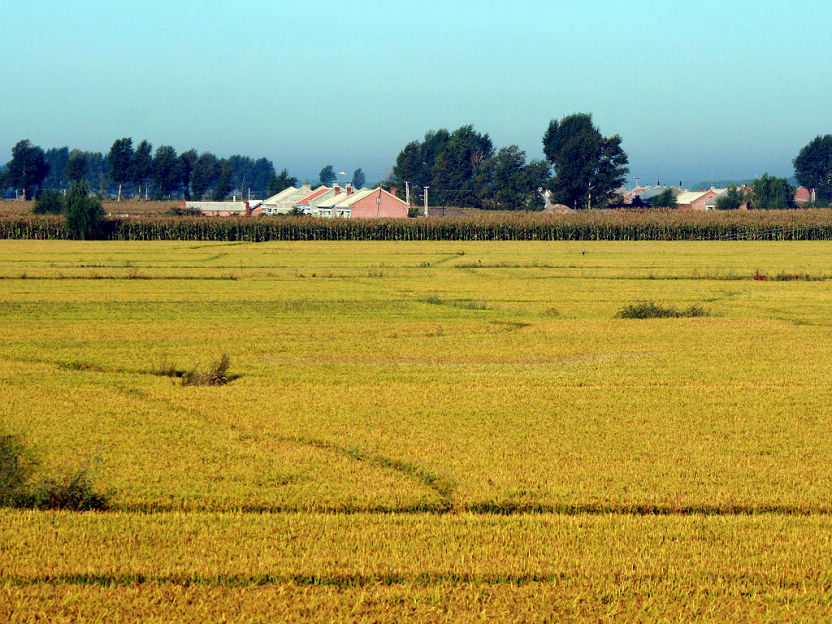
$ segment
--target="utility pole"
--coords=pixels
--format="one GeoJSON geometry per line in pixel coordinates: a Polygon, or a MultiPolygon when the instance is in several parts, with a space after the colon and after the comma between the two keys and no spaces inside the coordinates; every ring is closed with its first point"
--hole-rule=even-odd
{"type": "Polygon", "coordinates": [[[429,186],[424,186],[424,211],[425,217],[429,217],[428,196],[428,192],[429,186]]]}
{"type": "Polygon", "coordinates": [[[406,202],[410,207],[410,201],[409,182],[405,180],[406,192],[406,202]]]}

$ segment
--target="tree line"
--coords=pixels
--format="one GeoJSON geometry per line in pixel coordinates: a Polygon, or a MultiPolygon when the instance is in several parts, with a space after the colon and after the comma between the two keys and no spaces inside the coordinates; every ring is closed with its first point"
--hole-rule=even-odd
{"type": "Polygon", "coordinates": [[[477,132],[472,125],[465,125],[451,132],[445,129],[426,132],[423,141],[412,141],[399,153],[392,171],[392,182],[396,184],[398,195],[403,196],[405,183],[411,187],[411,197],[422,203],[426,186],[429,204],[441,206],[456,205],[505,210],[517,209],[536,210],[544,207],[544,190],[549,192],[552,202],[564,204],[572,208],[603,207],[614,200],[615,190],[623,184],[628,170],[628,157],[621,147],[621,136],[604,137],[593,123],[591,114],[577,113],[550,122],[542,138],[545,160],[527,160],[526,153],[514,144],[496,150],[489,135],[477,132]]]}
{"type": "Polygon", "coordinates": [[[154,151],[150,141],[142,140],[134,147],[132,138],[124,137],[115,140],[107,154],[63,147],[45,150],[26,139],[19,141],[12,149],[11,159],[0,171],[0,190],[15,189],[26,199],[35,198],[41,189],[60,190],[82,181],[102,195],[113,193],[120,199],[125,196],[159,199],[172,198],[224,200],[231,192],[261,196],[271,195],[298,182],[284,168],[278,175],[272,162],[266,158],[255,159],[240,154],[221,159],[207,151],[199,153],[194,148],[178,154],[172,146],[160,145],[154,151]]]}
{"type": "MultiPolygon", "coordinates": [[[[527,160],[526,153],[515,144],[496,150],[489,135],[477,132],[472,125],[426,132],[423,139],[410,142],[399,153],[387,184],[397,186],[397,194],[404,199],[408,186],[412,203],[422,204],[426,193],[431,206],[457,205],[502,210],[543,208],[545,190],[553,203],[565,204],[571,208],[602,208],[621,199],[616,194],[628,171],[628,155],[621,149],[621,136],[604,137],[593,123],[591,113],[576,113],[550,122],[542,137],[545,160],[527,160]]],[[[0,190],[15,189],[26,198],[34,198],[41,188],[62,189],[82,180],[102,195],[108,193],[158,199],[175,196],[186,198],[223,200],[233,191],[263,196],[272,195],[298,182],[285,168],[278,175],[271,160],[237,155],[225,158],[191,149],[179,154],[170,145],[161,145],[154,150],[146,139],[134,146],[131,137],[116,139],[107,155],[62,147],[44,151],[24,138],[12,148],[12,158],[0,171],[0,190]]],[[[796,181],[812,191],[817,206],[832,203],[832,134],[817,137],[803,147],[793,161],[796,181]]],[[[791,207],[794,191],[785,179],[765,175],[753,183],[750,193],[733,188],[717,207],[727,209],[744,203],[756,208],[791,207]]],[[[327,165],[320,171],[320,183],[330,184],[337,178],[333,166],[327,165]]],[[[352,174],[353,186],[363,186],[365,177],[360,168],[352,174]]],[[[672,205],[672,198],[666,197],[666,205],[672,205]]]]}
{"type": "MultiPolygon", "coordinates": [[[[591,114],[577,113],[550,122],[542,137],[543,150],[546,159],[527,161],[525,153],[514,144],[496,151],[488,134],[480,134],[469,124],[451,132],[444,129],[426,132],[423,141],[411,141],[398,154],[390,182],[398,186],[397,193],[404,198],[406,182],[410,187],[410,196],[417,203],[423,203],[426,186],[430,205],[441,206],[453,205],[505,210],[533,210],[543,208],[543,191],[548,191],[551,202],[563,204],[571,208],[600,208],[623,201],[616,191],[623,185],[628,170],[628,157],[621,147],[621,136],[604,137],[593,123],[591,114]]],[[[814,192],[814,205],[824,206],[832,203],[832,135],[818,136],[803,147],[792,162],[798,183],[814,192]]],[[[717,202],[717,209],[733,209],[743,206],[754,209],[778,209],[795,207],[794,196],[796,189],[785,179],[766,174],[744,188],[731,187],[717,202]]],[[[675,194],[669,189],[652,201],[655,207],[675,207],[675,194]]]]}

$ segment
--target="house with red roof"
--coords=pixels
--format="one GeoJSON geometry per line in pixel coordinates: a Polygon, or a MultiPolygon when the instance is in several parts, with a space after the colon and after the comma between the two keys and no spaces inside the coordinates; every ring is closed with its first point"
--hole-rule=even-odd
{"type": "Polygon", "coordinates": [[[624,196],[623,202],[627,204],[631,204],[635,197],[640,195],[644,192],[648,190],[649,187],[643,186],[637,186],[637,187],[625,193],[624,196]]]}
{"type": "Polygon", "coordinates": [[[717,197],[722,191],[722,189],[716,189],[712,188],[708,190],[692,191],[686,191],[677,196],[677,208],[687,210],[707,210],[707,202],[717,197]]]}
{"type": "Polygon", "coordinates": [[[318,202],[322,201],[333,195],[340,193],[340,189],[337,185],[332,187],[321,186],[303,197],[295,203],[294,207],[303,214],[308,215],[313,214],[313,210],[317,207],[318,202]]]}

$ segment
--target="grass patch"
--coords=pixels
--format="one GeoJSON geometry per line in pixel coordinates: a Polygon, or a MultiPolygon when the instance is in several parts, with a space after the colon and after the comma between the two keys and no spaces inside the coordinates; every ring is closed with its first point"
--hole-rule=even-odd
{"type": "Polygon", "coordinates": [[[450,300],[445,300],[434,294],[418,299],[422,302],[434,305],[441,305],[470,310],[484,310],[488,309],[488,305],[486,301],[478,301],[470,299],[450,300]]]}
{"type": "Polygon", "coordinates": [[[641,303],[629,304],[618,311],[615,316],[617,318],[632,319],[698,317],[709,316],[709,312],[703,306],[695,305],[680,310],[674,306],[667,307],[651,302],[643,302],[641,303]]]}

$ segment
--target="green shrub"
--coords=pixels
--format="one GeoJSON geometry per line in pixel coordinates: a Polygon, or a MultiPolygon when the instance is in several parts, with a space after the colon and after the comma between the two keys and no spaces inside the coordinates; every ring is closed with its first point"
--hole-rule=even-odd
{"type": "Polygon", "coordinates": [[[616,318],[635,319],[658,318],[699,317],[707,316],[710,314],[702,306],[696,305],[680,310],[673,306],[665,307],[652,302],[648,303],[639,303],[627,305],[616,313],[616,318]]]}
{"type": "Polygon", "coordinates": [[[107,495],[96,492],[88,479],[86,470],[80,470],[71,475],[58,479],[46,479],[33,486],[29,495],[29,507],[37,509],[63,509],[79,511],[103,510],[108,507],[107,495]]]}
{"type": "Polygon", "coordinates": [[[86,181],[78,183],[73,183],[65,199],[64,212],[64,224],[70,238],[82,240],[92,240],[101,238],[104,215],[100,199],[89,194],[89,187],[86,181]]]}
{"type": "Polygon", "coordinates": [[[34,214],[61,214],[64,205],[62,196],[58,191],[50,190],[44,190],[38,194],[33,211],[34,214]]]}

